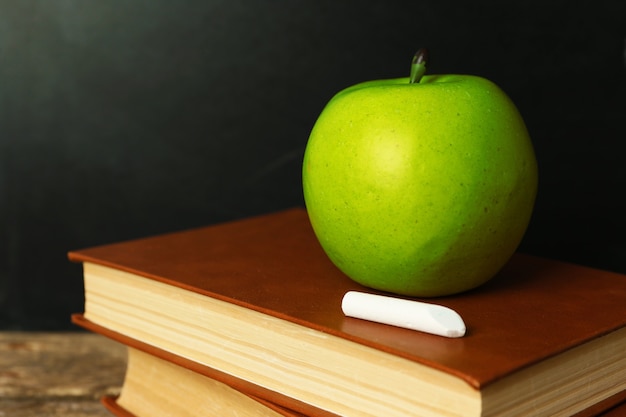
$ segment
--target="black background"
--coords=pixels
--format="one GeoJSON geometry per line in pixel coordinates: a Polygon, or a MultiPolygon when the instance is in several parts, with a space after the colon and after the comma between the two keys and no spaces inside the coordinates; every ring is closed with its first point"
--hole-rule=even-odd
{"type": "Polygon", "coordinates": [[[66,261],[67,250],[224,221],[302,204],[300,179],[301,159],[310,129],[325,104],[337,90],[361,81],[408,75],[410,60],[417,47],[428,46],[432,57],[431,73],[465,73],[485,76],[500,85],[517,104],[530,129],[540,166],[540,189],[534,217],[520,250],[626,273],[626,154],[626,4],[623,0],[583,2],[555,1],[448,1],[230,0],[146,1],[0,0],[0,329],[70,329],[69,314],[83,309],[81,266],[66,261]]]}

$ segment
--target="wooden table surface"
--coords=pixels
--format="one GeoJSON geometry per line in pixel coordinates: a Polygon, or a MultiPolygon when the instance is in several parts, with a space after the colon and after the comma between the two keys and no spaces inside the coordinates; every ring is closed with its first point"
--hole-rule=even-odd
{"type": "Polygon", "coordinates": [[[43,416],[56,417],[109,417],[113,416],[98,402],[102,395],[119,393],[123,380],[126,364],[126,348],[102,336],[88,333],[52,333],[0,332],[0,417],[39,417],[43,416]]]}

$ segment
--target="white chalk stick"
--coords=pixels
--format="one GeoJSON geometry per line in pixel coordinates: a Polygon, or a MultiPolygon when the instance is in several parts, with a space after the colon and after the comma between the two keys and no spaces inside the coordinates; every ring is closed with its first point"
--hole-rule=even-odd
{"type": "Polygon", "coordinates": [[[353,291],[349,291],[344,296],[342,303],[342,310],[346,316],[372,321],[453,338],[465,336],[466,328],[464,321],[456,311],[444,306],[397,298],[353,291]]]}

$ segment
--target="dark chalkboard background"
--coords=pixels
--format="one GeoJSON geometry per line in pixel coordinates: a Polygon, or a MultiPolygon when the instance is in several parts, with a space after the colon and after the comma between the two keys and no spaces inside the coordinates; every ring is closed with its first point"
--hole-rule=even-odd
{"type": "Polygon", "coordinates": [[[623,0],[583,2],[553,1],[450,1],[230,0],[114,0],[93,2],[76,0],[0,0],[0,329],[70,329],[69,313],[83,310],[81,267],[66,261],[67,250],[219,222],[302,204],[300,177],[301,159],[309,131],[325,103],[341,88],[365,80],[407,75],[411,56],[419,46],[430,47],[433,73],[471,73],[491,78],[517,102],[533,138],[541,171],[540,190],[533,221],[521,248],[525,251],[626,273],[626,153],[626,4],[623,0]]]}

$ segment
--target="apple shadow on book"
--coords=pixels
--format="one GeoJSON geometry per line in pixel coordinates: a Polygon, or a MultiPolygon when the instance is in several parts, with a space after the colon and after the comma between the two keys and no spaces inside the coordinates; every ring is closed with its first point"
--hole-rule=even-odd
{"type": "MultiPolygon", "coordinates": [[[[512,299],[525,288],[538,284],[551,270],[556,268],[553,263],[531,262],[523,254],[516,254],[491,280],[481,286],[466,292],[450,296],[427,298],[404,297],[392,294],[385,294],[396,297],[416,300],[444,305],[458,311],[466,321],[467,330],[464,337],[452,339],[417,331],[346,317],[341,324],[341,330],[358,338],[375,338],[386,344],[402,349],[417,343],[421,344],[425,349],[445,356],[462,351],[464,347],[464,339],[472,336],[476,329],[476,322],[480,323],[479,315],[506,315],[510,310],[515,308],[515,304],[498,305],[494,307],[491,301],[495,298],[512,299]],[[483,305],[490,307],[476,313],[475,305],[479,305],[484,301],[483,305]],[[466,315],[468,311],[472,311],[470,315],[466,315]]],[[[550,309],[543,298],[535,299],[518,300],[528,308],[528,304],[536,304],[538,311],[550,309]]],[[[546,294],[558,292],[558,286],[553,286],[546,290],[546,294]]],[[[569,285],[566,281],[561,285],[569,285]]],[[[364,291],[372,292],[371,288],[364,291]]]]}

